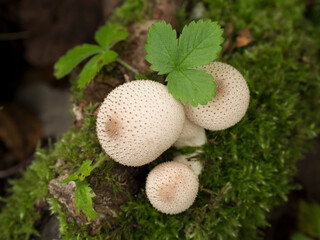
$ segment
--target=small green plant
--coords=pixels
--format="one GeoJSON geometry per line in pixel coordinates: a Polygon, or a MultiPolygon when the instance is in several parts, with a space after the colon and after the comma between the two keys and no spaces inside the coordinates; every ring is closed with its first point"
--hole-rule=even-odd
{"type": "Polygon", "coordinates": [[[201,21],[191,23],[183,28],[181,35],[178,40],[176,31],[172,29],[171,25],[167,24],[163,21],[152,25],[149,29],[147,37],[147,42],[145,49],[148,54],[145,58],[152,64],[151,69],[160,73],[158,74],[169,74],[166,78],[168,90],[175,98],[185,104],[190,103],[193,107],[199,104],[204,105],[215,97],[215,92],[216,84],[212,81],[213,77],[205,72],[205,70],[195,69],[195,67],[208,64],[217,58],[218,53],[221,51],[221,45],[223,41],[222,35],[223,31],[217,23],[209,20],[199,20],[201,21]]]}
{"type": "MultiPolygon", "coordinates": [[[[212,76],[203,70],[195,69],[196,67],[208,64],[217,58],[217,55],[220,51],[223,40],[222,35],[223,31],[217,23],[209,20],[201,21],[191,23],[183,28],[181,35],[178,40],[176,31],[172,29],[171,25],[164,22],[164,21],[153,24],[148,33],[145,49],[148,54],[145,58],[152,64],[151,69],[159,72],[160,75],[167,74],[168,90],[175,98],[183,102],[184,104],[189,103],[193,106],[200,104],[204,105],[214,97],[216,84],[212,80],[212,76]]],[[[118,42],[127,38],[128,32],[126,28],[120,25],[108,23],[96,32],[95,39],[99,45],[85,44],[76,47],[70,50],[63,56],[58,61],[54,66],[54,75],[59,79],[69,74],[71,70],[86,58],[93,56],[85,65],[79,75],[78,83],[78,87],[82,88],[93,79],[96,74],[100,71],[102,67],[112,62],[117,61],[138,75],[136,70],[118,58],[118,54],[111,49],[118,42]]]]}
{"type": "Polygon", "coordinates": [[[85,65],[79,75],[78,83],[78,87],[82,88],[93,79],[96,74],[102,69],[102,67],[112,62],[117,61],[127,67],[125,63],[119,58],[117,53],[111,49],[114,45],[120,41],[125,40],[129,34],[126,28],[120,25],[108,23],[103,26],[96,32],[94,37],[98,45],[90,44],[84,44],[80,46],[77,46],[70,50],[63,56],[58,60],[54,66],[54,73],[55,77],[59,79],[65,76],[71,72],[78,64],[87,58],[93,56],[85,65]]]}
{"type": "Polygon", "coordinates": [[[73,180],[76,184],[75,197],[75,206],[78,213],[80,212],[80,208],[90,221],[90,218],[94,220],[99,217],[99,214],[93,209],[92,204],[92,198],[96,196],[92,190],[92,189],[89,185],[89,184],[84,183],[85,178],[90,175],[93,170],[99,166],[102,162],[106,160],[107,159],[101,158],[98,162],[93,165],[91,160],[88,160],[83,163],[78,170],[60,182],[61,184],[68,183],[73,180]]]}

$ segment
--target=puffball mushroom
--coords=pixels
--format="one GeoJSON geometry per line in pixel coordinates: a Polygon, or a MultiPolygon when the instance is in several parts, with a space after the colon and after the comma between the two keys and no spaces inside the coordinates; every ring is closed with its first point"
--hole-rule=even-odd
{"type": "Polygon", "coordinates": [[[187,119],[186,119],[181,133],[178,139],[174,144],[175,147],[179,148],[187,146],[193,146],[191,147],[201,146],[206,143],[207,140],[204,128],[201,127],[192,123],[192,122],[187,119]]]}
{"type": "Polygon", "coordinates": [[[214,81],[217,85],[216,92],[216,97],[205,105],[199,105],[195,108],[188,104],[185,107],[187,118],[194,123],[206,129],[214,131],[227,129],[240,121],[245,114],[249,104],[250,95],[248,86],[246,81],[239,71],[233,67],[227,64],[219,62],[213,62],[208,65],[198,67],[199,69],[203,69],[214,77],[214,81]]]}
{"type": "Polygon", "coordinates": [[[182,130],[185,119],[184,109],[181,103],[175,100],[164,85],[150,80],[137,80],[121,85],[108,94],[101,106],[98,113],[96,129],[98,138],[101,145],[107,154],[114,160],[124,165],[131,166],[140,166],[148,163],[154,160],[172,145],[178,138],[182,130]]]}
{"type": "Polygon", "coordinates": [[[177,214],[182,212],[189,208],[193,203],[197,195],[199,186],[198,178],[196,174],[188,167],[185,164],[177,162],[166,162],[156,166],[149,174],[147,178],[146,187],[146,193],[149,200],[152,205],[159,211],[163,213],[170,214],[177,214]]]}

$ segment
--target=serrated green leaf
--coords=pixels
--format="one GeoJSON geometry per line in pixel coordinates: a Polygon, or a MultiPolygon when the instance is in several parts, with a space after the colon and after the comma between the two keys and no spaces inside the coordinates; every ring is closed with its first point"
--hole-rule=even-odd
{"type": "Polygon", "coordinates": [[[178,49],[178,43],[176,31],[172,29],[171,25],[166,23],[163,21],[155,23],[149,28],[147,36],[147,44],[145,45],[145,49],[147,53],[146,60],[152,64],[150,68],[155,71],[157,71],[161,74],[165,74],[170,72],[174,70],[176,66],[178,55],[177,53],[178,49]]]}
{"type": "Polygon", "coordinates": [[[98,29],[95,34],[95,39],[99,45],[105,49],[110,49],[114,44],[127,38],[129,34],[127,28],[124,27],[118,24],[107,23],[107,24],[98,29]]]}
{"type": "Polygon", "coordinates": [[[320,238],[320,205],[316,203],[308,203],[304,201],[300,201],[299,205],[298,222],[299,230],[311,236],[316,238],[320,238]]]}
{"type": "Polygon", "coordinates": [[[168,91],[173,95],[175,99],[179,100],[185,104],[189,102],[190,105],[195,106],[199,104],[204,105],[215,97],[215,93],[214,88],[215,90],[216,85],[213,81],[212,75],[206,73],[205,70],[195,69],[181,69],[170,72],[166,80],[168,83],[168,91]]]}
{"type": "Polygon", "coordinates": [[[82,70],[80,74],[78,82],[78,86],[79,88],[83,88],[86,84],[90,82],[101,69],[105,65],[115,61],[118,55],[117,53],[111,50],[108,50],[108,51],[102,54],[97,55],[91,58],[86,64],[82,70]]]}
{"type": "Polygon", "coordinates": [[[65,76],[69,73],[70,73],[72,69],[85,59],[95,54],[103,52],[102,48],[96,45],[88,44],[82,44],[84,45],[77,46],[71,49],[55,63],[54,68],[54,76],[59,79],[65,76]]]}
{"type": "Polygon", "coordinates": [[[91,166],[92,162],[91,160],[88,160],[86,161],[82,164],[77,172],[78,172],[78,176],[80,181],[82,181],[86,178],[85,177],[89,176],[93,168],[93,166],[91,166]]]}
{"type": "Polygon", "coordinates": [[[78,180],[78,175],[74,173],[75,174],[72,174],[66,178],[58,182],[61,184],[70,183],[68,182],[78,180]]]}
{"type": "Polygon", "coordinates": [[[95,195],[89,185],[82,182],[77,182],[75,194],[75,206],[78,213],[78,214],[80,214],[80,208],[87,217],[89,221],[91,219],[94,220],[99,217],[99,214],[93,209],[92,204],[92,198],[96,196],[95,195]]]}
{"type": "Polygon", "coordinates": [[[91,166],[92,162],[91,160],[87,160],[82,164],[78,170],[66,178],[61,181],[60,180],[60,184],[69,183],[67,182],[78,180],[82,181],[86,178],[85,177],[89,176],[93,168],[93,166],[91,166]]]}
{"type": "Polygon", "coordinates": [[[166,79],[168,83],[168,89],[176,99],[180,100],[184,103],[189,103],[193,106],[200,104],[204,105],[215,97],[215,93],[214,89],[216,85],[212,80],[212,76],[204,72],[191,68],[208,64],[214,60],[221,49],[221,45],[223,41],[222,35],[223,31],[217,23],[209,20],[201,21],[191,23],[183,29],[182,34],[177,42],[176,32],[172,29],[170,25],[163,22],[153,24],[149,29],[147,37],[147,44],[144,46],[147,53],[146,60],[152,64],[151,69],[159,72],[159,74],[165,74],[169,73],[166,79]]]}
{"type": "Polygon", "coordinates": [[[223,43],[223,39],[222,35],[223,31],[217,23],[209,20],[201,20],[197,22],[192,22],[187,26],[184,27],[180,36],[179,41],[178,56],[179,54],[178,64],[180,68],[186,68],[199,66],[208,64],[217,58],[218,54],[221,50],[221,44],[223,43]]]}

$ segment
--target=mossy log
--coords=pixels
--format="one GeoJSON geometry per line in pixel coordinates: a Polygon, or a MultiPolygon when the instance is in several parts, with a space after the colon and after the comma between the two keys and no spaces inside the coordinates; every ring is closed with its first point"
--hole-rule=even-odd
{"type": "MultiPolygon", "coordinates": [[[[22,175],[21,179],[11,181],[11,195],[5,199],[6,203],[0,215],[0,239],[27,239],[37,234],[34,225],[47,205],[38,203],[49,202],[52,213],[59,215],[61,239],[249,239],[262,239],[260,229],[268,225],[266,214],[276,205],[286,200],[288,192],[297,187],[293,180],[296,170],[296,161],[302,159],[305,152],[311,148],[311,140],[319,134],[320,111],[320,70],[319,66],[320,50],[319,38],[320,34],[319,19],[320,6],[315,3],[312,8],[303,0],[264,0],[215,1],[205,0],[196,4],[185,4],[178,10],[179,3],[172,5],[160,0],[146,6],[137,0],[127,0],[122,7],[114,13],[113,21],[132,21],[137,17],[148,16],[146,23],[134,22],[129,26],[131,36],[127,42],[118,46],[118,51],[124,60],[136,67],[142,73],[155,78],[144,59],[143,47],[148,25],[158,19],[174,20],[177,29],[194,19],[207,17],[219,22],[225,28],[225,40],[224,49],[219,61],[227,62],[239,70],[248,82],[251,94],[251,101],[246,116],[235,127],[219,132],[207,132],[208,142],[203,148],[203,154],[198,157],[205,165],[204,170],[200,177],[200,190],[195,203],[187,211],[177,215],[166,215],[156,211],[147,200],[144,190],[144,182],[147,174],[153,167],[161,162],[171,160],[177,149],[170,149],[150,165],[139,168],[122,167],[106,157],[99,144],[95,134],[95,116],[100,103],[109,91],[125,81],[133,80],[134,76],[121,66],[113,64],[102,71],[89,85],[84,92],[80,92],[73,87],[73,98],[75,121],[75,127],[71,129],[49,150],[37,149],[36,159],[22,175]],[[93,172],[88,181],[96,195],[93,199],[93,206],[100,216],[96,221],[88,222],[85,216],[76,212],[74,205],[74,189],[72,184],[61,187],[57,181],[79,167],[83,161],[90,160],[96,161],[106,158],[103,164],[93,172]],[[128,12],[136,13],[135,18],[126,11],[130,6],[134,8],[128,12]]],[[[194,149],[186,148],[181,152],[189,152],[194,149]]]]}

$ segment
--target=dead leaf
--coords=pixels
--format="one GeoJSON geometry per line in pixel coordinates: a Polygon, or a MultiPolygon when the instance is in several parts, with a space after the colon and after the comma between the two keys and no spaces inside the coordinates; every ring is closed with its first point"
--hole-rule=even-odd
{"type": "Polygon", "coordinates": [[[237,32],[236,43],[236,47],[238,48],[246,46],[251,42],[252,42],[253,38],[251,36],[249,28],[245,28],[237,32]]]}
{"type": "Polygon", "coordinates": [[[310,65],[310,59],[308,57],[304,56],[302,56],[302,61],[306,63],[309,63],[310,65]]]}

